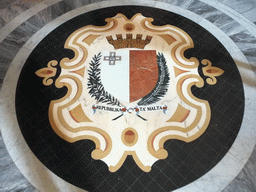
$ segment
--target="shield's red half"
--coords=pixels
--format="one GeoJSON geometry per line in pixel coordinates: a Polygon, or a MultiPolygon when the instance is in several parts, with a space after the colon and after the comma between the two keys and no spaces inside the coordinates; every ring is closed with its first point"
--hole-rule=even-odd
{"type": "Polygon", "coordinates": [[[137,100],[145,96],[151,92],[154,88],[156,85],[158,78],[158,68],[156,52],[155,50],[130,50],[130,102],[136,101],[137,100]]]}

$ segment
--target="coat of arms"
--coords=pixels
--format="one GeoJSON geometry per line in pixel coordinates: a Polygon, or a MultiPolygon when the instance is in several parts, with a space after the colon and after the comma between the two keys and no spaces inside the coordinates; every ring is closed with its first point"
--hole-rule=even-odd
{"type": "MultiPolygon", "coordinates": [[[[118,170],[122,165],[128,155],[132,155],[137,165],[145,172],[149,172],[153,164],[160,159],[165,159],[169,154],[164,148],[164,141],[171,139],[178,139],[189,143],[201,136],[210,122],[211,112],[208,101],[197,98],[191,92],[191,86],[201,87],[205,84],[198,71],[199,61],[195,58],[184,58],[184,51],[193,47],[193,42],[189,35],[179,28],[170,25],[162,26],[156,26],[152,24],[153,19],[137,14],[130,19],[119,13],[115,17],[106,19],[107,24],[103,26],[86,26],[74,32],[66,41],[65,48],[73,50],[75,54],[74,59],[64,58],[60,61],[61,72],[55,83],[58,88],[66,86],[68,90],[67,94],[62,98],[51,102],[49,108],[49,118],[52,128],[60,137],[69,142],[73,142],[84,139],[89,139],[95,142],[96,148],[92,153],[92,158],[104,161],[108,166],[111,172],[118,170]]],[[[56,75],[56,66],[58,62],[54,60],[49,62],[47,68],[40,69],[36,74],[44,78],[43,83],[48,86],[53,83],[52,77],[56,75]]],[[[211,62],[203,59],[202,64],[206,65],[203,69],[204,76],[208,76],[206,82],[213,85],[217,82],[215,77],[222,74],[223,70],[212,66],[211,62]]]]}

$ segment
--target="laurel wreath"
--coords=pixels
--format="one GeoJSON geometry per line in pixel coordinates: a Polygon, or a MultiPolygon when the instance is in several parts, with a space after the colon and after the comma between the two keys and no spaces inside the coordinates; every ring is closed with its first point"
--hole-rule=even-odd
{"type": "Polygon", "coordinates": [[[166,59],[165,59],[163,54],[162,53],[158,53],[157,58],[158,68],[158,72],[159,74],[157,83],[154,89],[147,95],[141,99],[138,103],[138,105],[149,105],[154,103],[158,101],[165,95],[168,90],[169,81],[169,79],[170,81],[168,68],[166,64],[166,59]]]}
{"type": "MultiPolygon", "coordinates": [[[[101,72],[100,65],[101,53],[97,54],[99,55],[94,55],[91,62],[89,63],[90,67],[88,71],[89,76],[88,81],[89,94],[97,100],[97,101],[111,105],[116,105],[120,107],[121,107],[120,101],[106,91],[105,90],[100,77],[101,72]]],[[[140,100],[137,104],[140,105],[149,105],[154,103],[158,101],[165,95],[168,90],[169,80],[170,80],[169,75],[168,68],[166,64],[166,61],[163,54],[159,53],[158,52],[157,58],[158,68],[158,72],[159,74],[157,83],[154,89],[147,95],[140,100]]]]}
{"type": "Polygon", "coordinates": [[[116,105],[120,107],[121,107],[121,105],[119,101],[105,90],[100,77],[101,70],[99,67],[100,65],[101,53],[97,54],[99,55],[94,55],[91,62],[89,63],[90,67],[90,68],[88,71],[89,76],[88,81],[88,85],[87,83],[89,90],[90,88],[89,93],[90,94],[92,98],[93,97],[98,101],[104,103],[106,103],[110,105],[116,105]]]}

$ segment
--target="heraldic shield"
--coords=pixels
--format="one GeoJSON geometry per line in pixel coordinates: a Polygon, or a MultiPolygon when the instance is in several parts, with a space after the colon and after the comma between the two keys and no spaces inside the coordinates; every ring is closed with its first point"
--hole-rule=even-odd
{"type": "Polygon", "coordinates": [[[101,63],[101,79],[105,89],[112,95],[121,100],[130,103],[140,99],[149,94],[153,90],[156,85],[158,78],[158,68],[156,50],[131,50],[116,50],[115,52],[103,51],[103,59],[101,63]],[[112,60],[108,59],[112,57],[112,60]]]}
{"type": "MultiPolygon", "coordinates": [[[[119,13],[115,17],[106,19],[107,24],[103,26],[96,26],[88,25],[76,31],[66,40],[65,48],[73,50],[75,54],[73,59],[63,58],[60,62],[61,72],[55,83],[56,88],[66,87],[68,91],[62,99],[51,101],[49,108],[49,120],[54,131],[63,139],[71,143],[79,140],[88,139],[95,143],[96,149],[91,153],[92,158],[101,160],[107,164],[111,172],[115,172],[121,167],[128,155],[132,155],[137,165],[145,172],[149,172],[153,164],[160,159],[165,159],[169,154],[164,148],[165,141],[171,139],[177,139],[187,142],[195,140],[203,134],[209,124],[211,113],[208,101],[197,98],[193,95],[191,90],[192,86],[202,87],[205,83],[198,71],[199,61],[195,58],[184,58],[184,51],[193,47],[193,42],[189,35],[182,30],[171,25],[157,26],[152,25],[153,18],[147,18],[138,13],[130,19],[119,13]]],[[[200,62],[205,66],[202,71],[206,77],[206,82],[212,85],[218,82],[215,77],[222,74],[223,70],[212,66],[211,62],[205,59],[200,62]]],[[[48,85],[53,83],[52,77],[57,74],[55,66],[59,63],[54,60],[48,63],[48,68],[39,69],[36,73],[39,77],[43,77],[43,84],[48,85]]]]}

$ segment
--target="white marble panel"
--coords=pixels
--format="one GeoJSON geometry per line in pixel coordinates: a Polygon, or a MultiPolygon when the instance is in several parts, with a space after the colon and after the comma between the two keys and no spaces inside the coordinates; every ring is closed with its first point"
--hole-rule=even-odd
{"type": "Polygon", "coordinates": [[[246,29],[252,34],[256,37],[256,30],[255,25],[239,13],[235,11],[229,7],[221,3],[216,1],[217,0],[199,0],[201,1],[212,6],[221,11],[232,18],[236,21],[246,29]]]}
{"type": "Polygon", "coordinates": [[[219,26],[219,30],[220,29],[228,36],[237,35],[235,34],[241,33],[241,32],[246,30],[243,26],[238,24],[236,21],[232,20],[233,21],[230,21],[219,26]]]}
{"type": "Polygon", "coordinates": [[[214,5],[216,5],[217,2],[213,3],[210,5],[204,3],[200,1],[196,1],[188,7],[188,11],[189,10],[198,15],[199,15],[212,23],[216,26],[220,28],[231,24],[233,28],[234,27],[237,26],[237,23],[230,17],[224,13],[215,8],[214,5]]]}
{"type": "Polygon", "coordinates": [[[229,153],[227,153],[224,158],[224,162],[223,160],[219,163],[211,170],[205,175],[194,182],[202,191],[213,192],[215,192],[220,191],[232,181],[240,171],[243,164],[232,155],[229,153]]]}
{"type": "Polygon", "coordinates": [[[256,13],[255,15],[256,11],[256,5],[254,5],[256,4],[252,5],[251,9],[249,9],[249,10],[242,13],[242,15],[248,19],[255,24],[256,20],[256,13]]]}
{"type": "Polygon", "coordinates": [[[63,2],[71,7],[72,7],[72,9],[80,7],[88,4],[93,3],[89,0],[71,0],[73,1],[67,0],[63,0],[63,2]]]}
{"type": "Polygon", "coordinates": [[[47,5],[47,7],[57,3],[63,0],[46,0],[42,2],[47,5]]]}
{"type": "Polygon", "coordinates": [[[24,191],[33,192],[37,190],[25,179],[25,178],[20,172],[13,162],[13,161],[9,155],[7,149],[5,148],[4,141],[3,143],[1,132],[0,135],[0,165],[1,169],[0,180],[0,191],[4,192],[11,191],[24,191]]]}
{"type": "Polygon", "coordinates": [[[99,7],[97,3],[92,3],[94,4],[91,4],[81,7],[78,8],[73,11],[68,12],[61,16],[55,19],[53,22],[52,22],[48,24],[54,23],[56,25],[60,25],[67,21],[66,17],[71,19],[83,13],[84,13],[97,9],[99,9],[99,7]]]}
{"type": "MultiPolygon", "coordinates": [[[[204,190],[197,186],[195,182],[194,182],[190,184],[189,185],[189,192],[206,192],[204,190]]],[[[187,192],[187,189],[185,187],[187,186],[183,187],[173,191],[174,192],[187,192]]]]}
{"type": "Polygon", "coordinates": [[[163,0],[162,2],[164,2],[168,3],[168,2],[173,5],[175,5],[182,8],[186,9],[196,0],[168,0],[170,1],[166,0],[167,1],[163,0]]]}
{"type": "Polygon", "coordinates": [[[239,174],[236,178],[236,179],[232,181],[230,185],[225,188],[222,192],[232,192],[236,191],[251,192],[255,190],[256,189],[256,185],[255,183],[256,177],[254,173],[256,172],[255,165],[256,161],[255,163],[256,156],[255,158],[256,151],[255,150],[247,164],[239,174]]]}
{"type": "Polygon", "coordinates": [[[132,5],[142,5],[151,7],[155,7],[156,1],[146,1],[130,0],[126,0],[118,1],[115,0],[111,1],[103,1],[98,3],[98,5],[100,8],[113,6],[117,6],[132,5]]]}
{"type": "Polygon", "coordinates": [[[48,1],[40,3],[25,11],[20,14],[12,20],[5,25],[0,31],[0,42],[4,40],[12,31],[24,22],[35,14],[46,8],[47,8],[46,2],[49,2],[49,0],[48,1]]]}
{"type": "Polygon", "coordinates": [[[196,23],[198,23],[202,20],[204,19],[200,16],[193,13],[192,12],[182,8],[172,5],[166,4],[161,2],[157,2],[155,6],[155,7],[169,11],[171,11],[178,14],[183,15],[187,15],[184,17],[186,17],[192,20],[196,23]],[[192,18],[194,19],[191,19],[192,18]]]}
{"type": "Polygon", "coordinates": [[[13,19],[23,12],[27,10],[38,3],[37,1],[31,1],[16,0],[7,3],[3,3],[7,6],[3,8],[2,8],[0,12],[0,28],[2,28],[4,26],[13,19]]]}
{"type": "Polygon", "coordinates": [[[219,0],[219,2],[221,2],[227,6],[231,8],[239,13],[243,13],[250,10],[255,7],[256,3],[254,0],[231,0],[233,1],[229,0],[219,0]]]}
{"type": "Polygon", "coordinates": [[[194,1],[187,9],[205,18],[208,17],[217,15],[218,17],[219,12],[218,10],[213,7],[215,6],[209,6],[209,5],[204,3],[200,1],[194,1]]]}

